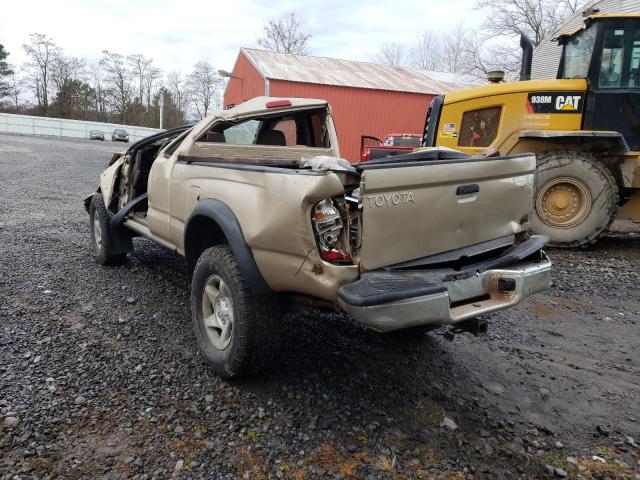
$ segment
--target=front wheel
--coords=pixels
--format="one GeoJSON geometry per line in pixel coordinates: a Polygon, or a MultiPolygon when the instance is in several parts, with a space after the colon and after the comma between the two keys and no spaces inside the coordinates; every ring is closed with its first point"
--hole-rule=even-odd
{"type": "Polygon", "coordinates": [[[126,262],[126,253],[112,253],[113,238],[111,233],[110,222],[110,218],[104,204],[102,194],[98,192],[93,195],[90,206],[90,229],[96,262],[105,265],[118,265],[126,262]]]}
{"type": "Polygon", "coordinates": [[[585,246],[596,241],[599,236],[608,229],[615,216],[619,200],[617,184],[610,171],[592,155],[577,151],[551,151],[538,155],[537,176],[537,189],[535,195],[534,210],[531,219],[530,226],[532,233],[550,236],[550,246],[568,248],[585,246]]]}
{"type": "Polygon", "coordinates": [[[196,340],[201,353],[207,364],[219,375],[226,378],[238,377],[265,368],[272,360],[279,347],[282,321],[277,297],[273,294],[257,294],[250,289],[229,246],[225,245],[218,245],[205,250],[198,260],[193,273],[191,296],[192,315],[196,340]]]}

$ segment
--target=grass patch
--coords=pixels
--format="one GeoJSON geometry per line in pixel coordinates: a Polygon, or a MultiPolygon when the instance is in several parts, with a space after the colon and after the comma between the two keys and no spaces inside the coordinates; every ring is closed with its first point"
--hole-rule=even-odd
{"type": "Polygon", "coordinates": [[[250,450],[245,448],[240,453],[237,459],[235,467],[236,469],[236,474],[238,478],[250,478],[256,480],[268,480],[269,476],[268,471],[268,467],[265,462],[263,457],[250,450]]]}
{"type": "Polygon", "coordinates": [[[395,471],[396,459],[395,455],[393,456],[381,455],[375,460],[374,464],[375,468],[381,471],[389,473],[395,471]]]}

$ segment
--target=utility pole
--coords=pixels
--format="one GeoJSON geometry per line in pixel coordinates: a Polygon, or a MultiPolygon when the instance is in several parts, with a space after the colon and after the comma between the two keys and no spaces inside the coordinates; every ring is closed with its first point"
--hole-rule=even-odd
{"type": "Polygon", "coordinates": [[[163,120],[164,100],[164,88],[159,89],[159,129],[162,130],[163,128],[163,120]]]}

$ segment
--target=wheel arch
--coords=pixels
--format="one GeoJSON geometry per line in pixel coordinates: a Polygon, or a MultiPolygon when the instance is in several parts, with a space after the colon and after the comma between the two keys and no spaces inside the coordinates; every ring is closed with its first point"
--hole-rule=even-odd
{"type": "Polygon", "coordinates": [[[272,291],[264,279],[256,263],[251,250],[247,244],[236,216],[228,205],[216,199],[204,199],[199,202],[193,210],[185,223],[184,236],[184,251],[188,269],[192,271],[199,257],[206,249],[216,245],[228,244],[236,258],[243,275],[250,287],[257,293],[268,293],[272,291]]]}
{"type": "Polygon", "coordinates": [[[562,131],[526,130],[521,132],[514,138],[506,142],[499,150],[504,154],[513,154],[529,152],[537,155],[553,151],[567,150],[590,154],[594,156],[598,162],[608,169],[615,179],[619,189],[626,187],[625,178],[621,169],[622,162],[620,160],[625,153],[629,152],[629,148],[622,134],[615,132],[581,131],[562,131]]]}

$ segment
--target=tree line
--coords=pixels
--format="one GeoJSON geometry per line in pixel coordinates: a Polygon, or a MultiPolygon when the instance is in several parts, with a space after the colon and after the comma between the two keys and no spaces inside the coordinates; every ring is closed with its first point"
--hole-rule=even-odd
{"type": "Polygon", "coordinates": [[[524,34],[531,40],[534,47],[553,34],[567,18],[585,6],[587,0],[477,0],[474,11],[485,10],[488,14],[480,30],[469,28],[462,22],[456,23],[452,29],[443,33],[428,28],[417,35],[414,43],[390,42],[380,44],[374,61],[393,66],[406,66],[420,69],[469,75],[485,79],[488,72],[496,70],[504,71],[507,79],[515,79],[520,68],[521,54],[519,47],[519,35],[524,34]]]}
{"type": "Polygon", "coordinates": [[[7,61],[8,53],[0,43],[0,110],[5,112],[153,127],[158,127],[160,103],[164,103],[164,126],[168,128],[183,124],[191,117],[204,118],[212,108],[220,105],[225,80],[209,62],[201,61],[195,64],[192,71],[186,75],[178,71],[163,72],[151,59],[140,53],[127,55],[103,49],[101,59],[91,62],[65,54],[63,49],[48,35],[33,32],[23,47],[28,60],[19,67],[11,66],[7,61]]]}
{"type": "MultiPolygon", "coordinates": [[[[155,65],[153,59],[140,54],[125,54],[104,50],[99,61],[92,62],[66,55],[53,39],[42,33],[33,33],[23,47],[28,59],[23,66],[13,67],[7,61],[8,53],[0,43],[0,110],[17,113],[158,127],[159,103],[164,100],[164,126],[170,127],[182,124],[189,118],[204,118],[213,108],[220,108],[225,81],[209,62],[201,61],[195,64],[192,71],[186,75],[177,71],[165,73],[155,65]]],[[[535,47],[554,33],[565,19],[585,6],[587,0],[476,0],[475,11],[484,10],[488,14],[480,30],[470,29],[460,22],[444,33],[427,28],[417,35],[413,43],[388,42],[381,44],[373,60],[383,64],[470,75],[484,78],[490,70],[503,70],[508,80],[516,78],[521,56],[518,40],[520,34],[528,35],[535,47]]],[[[258,45],[266,49],[285,53],[308,54],[312,37],[293,10],[266,20],[258,45]]]]}

